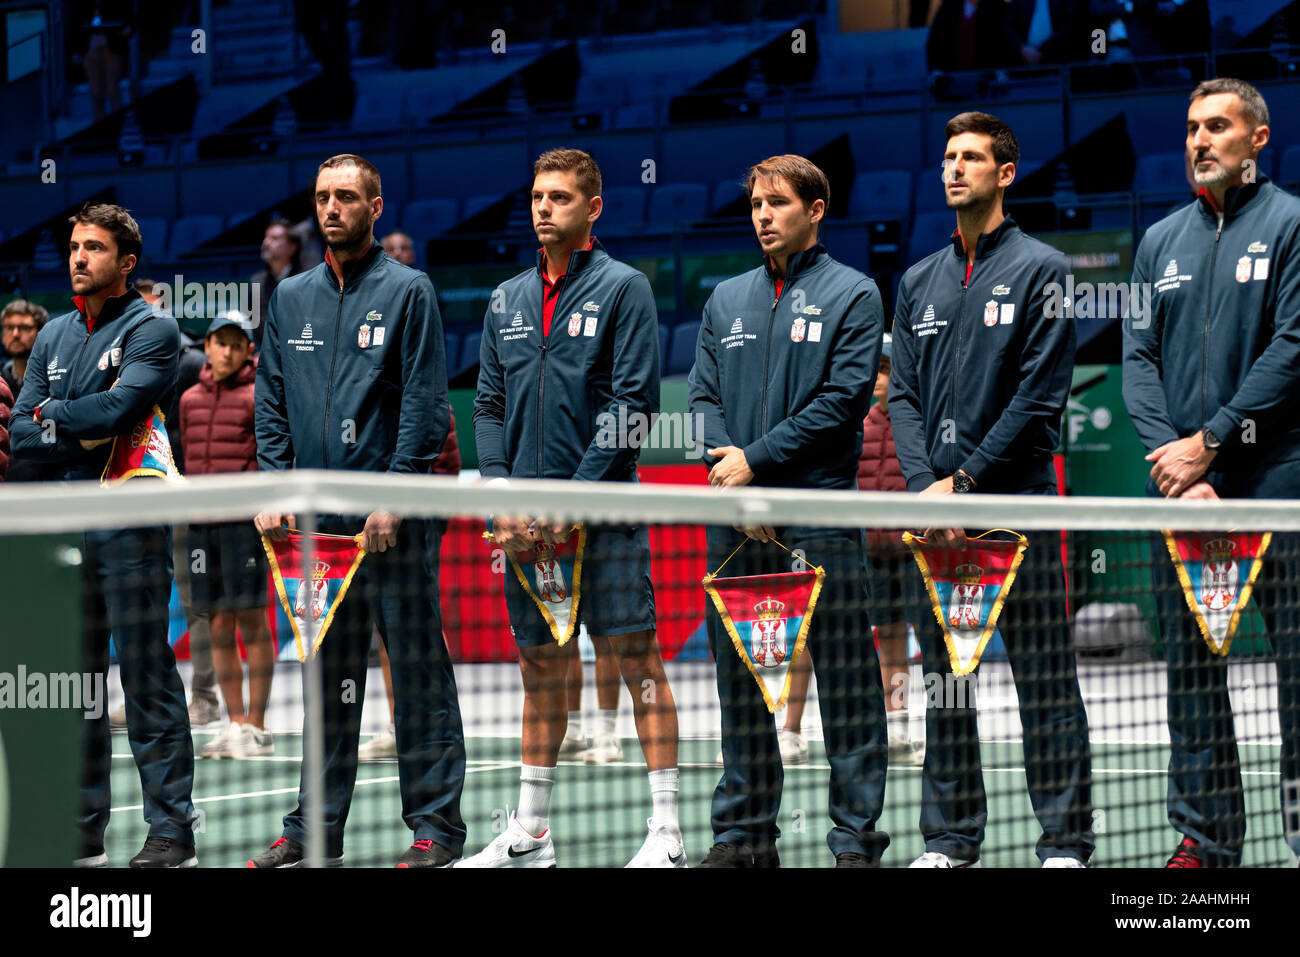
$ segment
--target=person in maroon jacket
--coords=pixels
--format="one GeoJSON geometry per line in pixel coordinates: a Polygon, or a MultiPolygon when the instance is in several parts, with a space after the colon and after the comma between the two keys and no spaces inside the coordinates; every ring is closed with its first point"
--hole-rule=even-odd
{"type": "MultiPolygon", "coordinates": [[[[209,613],[213,664],[231,723],[198,752],[202,758],[240,758],[273,753],[273,739],[264,724],[276,654],[266,617],[268,562],[256,533],[244,522],[190,525],[188,538],[193,609],[209,613]],[[246,712],[243,699],[243,670],[236,639],[236,625],[242,635],[249,662],[249,706],[246,712]]],[[[254,387],[256,366],[250,332],[229,315],[212,320],[203,345],[208,360],[200,372],[198,383],[185,391],[178,406],[187,473],[194,475],[258,470],[254,429],[254,387]]]]}
{"type": "MultiPolygon", "coordinates": [[[[358,748],[358,761],[365,762],[389,760],[397,757],[395,730],[395,702],[390,661],[384,643],[380,640],[378,647],[381,669],[386,692],[390,722],[386,730],[376,735],[358,748]]],[[[433,474],[456,476],[460,474],[461,464],[454,411],[449,409],[450,424],[448,435],[442,450],[433,464],[433,474]]],[[[433,519],[433,523],[438,527],[438,542],[446,534],[447,524],[444,519],[433,519]]],[[[385,238],[385,252],[392,236],[405,236],[397,232],[385,238]]],[[[407,240],[409,251],[409,236],[407,240]]],[[[399,258],[405,264],[410,264],[399,258]]]]}
{"type": "MultiPolygon", "coordinates": [[[[872,601],[870,620],[877,623],[876,631],[882,675],[885,688],[890,757],[920,766],[924,760],[924,743],[910,740],[908,728],[907,695],[909,669],[907,616],[903,612],[902,580],[915,571],[913,561],[897,530],[869,529],[867,535],[872,601]]],[[[858,487],[865,491],[906,492],[906,483],[897,457],[887,403],[891,368],[891,336],[887,332],[883,338],[880,365],[873,393],[875,400],[864,421],[863,443],[858,472],[858,487]]],[[[779,734],[784,764],[807,763],[808,750],[800,729],[811,673],[811,657],[807,651],[795,664],[785,723],[779,734]]]]}
{"type": "Polygon", "coordinates": [[[8,470],[10,458],[10,440],[8,430],[8,426],[14,398],[7,384],[0,378],[0,483],[5,480],[8,470]]]}

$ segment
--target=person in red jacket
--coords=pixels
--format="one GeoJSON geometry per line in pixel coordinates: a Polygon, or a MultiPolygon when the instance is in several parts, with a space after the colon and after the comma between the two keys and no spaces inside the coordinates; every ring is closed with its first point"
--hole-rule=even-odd
{"type": "Polygon", "coordinates": [[[5,480],[8,470],[10,458],[10,442],[8,426],[14,398],[7,384],[0,378],[0,483],[5,480]]]}
{"type": "MultiPolygon", "coordinates": [[[[268,562],[256,533],[242,522],[190,525],[188,540],[193,608],[209,614],[213,664],[231,723],[199,751],[201,758],[240,758],[273,753],[272,735],[264,727],[276,652],[266,619],[268,562]],[[243,699],[243,670],[236,639],[236,625],[242,635],[249,662],[249,706],[246,712],[243,699]]],[[[258,470],[254,429],[254,386],[256,367],[250,333],[244,325],[229,315],[212,320],[203,345],[208,360],[200,372],[198,383],[183,392],[178,410],[187,472],[192,475],[258,470]]]]}
{"type": "MultiPolygon", "coordinates": [[[[869,620],[877,622],[876,635],[886,696],[890,757],[920,766],[924,760],[924,743],[910,740],[908,729],[907,694],[909,668],[907,619],[903,612],[901,584],[905,575],[913,574],[913,561],[897,530],[871,529],[867,531],[868,555],[873,605],[869,620]]],[[[858,472],[858,487],[865,491],[906,492],[906,485],[896,452],[887,402],[891,368],[891,335],[884,333],[880,365],[873,393],[875,400],[864,421],[863,443],[858,472]]],[[[806,652],[795,664],[784,727],[779,731],[782,757],[785,764],[807,763],[808,747],[800,731],[811,673],[811,656],[806,652]]]]}

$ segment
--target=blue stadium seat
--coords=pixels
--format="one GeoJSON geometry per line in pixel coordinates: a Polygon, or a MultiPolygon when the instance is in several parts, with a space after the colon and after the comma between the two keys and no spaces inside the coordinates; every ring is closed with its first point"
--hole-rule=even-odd
{"type": "Polygon", "coordinates": [[[357,131],[367,132],[400,130],[403,125],[403,97],[393,92],[361,93],[357,94],[352,121],[352,128],[357,131]]]}
{"type": "Polygon", "coordinates": [[[482,332],[479,330],[465,335],[461,349],[460,359],[456,367],[456,373],[462,372],[478,364],[479,360],[482,332]]]}
{"type": "Polygon", "coordinates": [[[666,364],[666,376],[683,376],[689,374],[694,364],[696,348],[701,321],[690,321],[679,324],[672,329],[668,358],[666,364]]]}
{"type": "MultiPolygon", "coordinates": [[[[941,168],[927,165],[915,178],[913,190],[916,214],[947,209],[941,168]]],[[[1018,167],[1017,174],[1018,179],[1024,174],[1018,167]]]]}
{"type": "Polygon", "coordinates": [[[714,212],[745,196],[745,189],[736,178],[729,178],[718,183],[713,190],[710,209],[714,212]]]}
{"type": "Polygon", "coordinates": [[[1280,184],[1286,186],[1292,186],[1300,182],[1300,144],[1286,148],[1282,154],[1277,178],[1280,184]]]}
{"type": "Polygon", "coordinates": [[[402,229],[417,243],[424,243],[433,238],[442,235],[458,223],[457,201],[453,199],[427,199],[414,201],[407,204],[402,217],[402,229]]]}
{"type": "Polygon", "coordinates": [[[1186,173],[1186,160],[1184,152],[1145,155],[1139,158],[1138,164],[1133,183],[1133,191],[1143,193],[1183,193],[1189,190],[1186,173]]]}
{"type": "Polygon", "coordinates": [[[705,217],[708,212],[709,190],[706,185],[699,183],[682,183],[656,187],[651,195],[649,220],[656,227],[666,227],[678,223],[688,223],[705,217]]]}
{"type": "Polygon", "coordinates": [[[169,247],[170,255],[175,256],[192,250],[220,233],[224,226],[222,217],[213,215],[195,215],[178,218],[172,227],[169,247]]]}
{"type": "Polygon", "coordinates": [[[445,331],[445,362],[447,374],[450,375],[459,368],[459,362],[461,355],[461,339],[455,332],[445,331]]]}
{"type": "Polygon", "coordinates": [[[135,217],[140,230],[143,242],[143,250],[146,256],[162,257],[166,254],[167,248],[168,224],[165,218],[158,217],[135,217]]]}
{"type": "Polygon", "coordinates": [[[640,231],[643,226],[646,200],[646,190],[641,187],[618,187],[605,189],[602,194],[603,209],[597,229],[606,233],[618,233],[634,231],[640,231]]]}
{"type": "Polygon", "coordinates": [[[907,263],[915,263],[943,247],[945,243],[951,236],[956,227],[955,214],[950,210],[945,210],[921,213],[915,217],[909,239],[907,263]]]}
{"type": "Polygon", "coordinates": [[[670,335],[668,326],[661,322],[659,325],[659,358],[661,371],[666,368],[668,346],[670,335]]]}
{"type": "Polygon", "coordinates": [[[853,181],[849,212],[851,218],[878,220],[900,220],[908,217],[912,187],[911,174],[903,169],[859,173],[853,181]]]}

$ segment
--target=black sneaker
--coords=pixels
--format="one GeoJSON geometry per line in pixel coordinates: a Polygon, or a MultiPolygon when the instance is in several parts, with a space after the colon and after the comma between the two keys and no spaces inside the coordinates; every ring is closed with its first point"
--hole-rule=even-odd
{"type": "Polygon", "coordinates": [[[441,868],[449,866],[458,856],[442,846],[430,840],[421,840],[416,842],[402,854],[396,866],[400,868],[441,868]]]}
{"type": "Polygon", "coordinates": [[[183,868],[196,867],[198,862],[194,846],[184,844],[168,838],[151,836],[147,838],[143,848],[128,864],[133,868],[183,868]]]}
{"type": "Polygon", "coordinates": [[[83,838],[78,855],[73,862],[73,868],[97,868],[106,866],[108,859],[102,841],[93,843],[83,838]]]}
{"type": "MultiPolygon", "coordinates": [[[[291,868],[304,866],[305,852],[301,845],[287,838],[281,837],[272,844],[268,850],[247,861],[246,868],[291,868]]],[[[343,857],[326,858],[326,867],[342,867],[343,857]]]]}
{"type": "Polygon", "coordinates": [[[880,863],[871,861],[865,856],[859,853],[853,852],[846,852],[836,856],[835,868],[863,868],[878,867],[880,863]]]}
{"type": "Polygon", "coordinates": [[[697,867],[706,868],[772,868],[781,867],[775,845],[769,844],[756,848],[752,845],[728,842],[720,842],[714,844],[706,856],[697,867]]]}

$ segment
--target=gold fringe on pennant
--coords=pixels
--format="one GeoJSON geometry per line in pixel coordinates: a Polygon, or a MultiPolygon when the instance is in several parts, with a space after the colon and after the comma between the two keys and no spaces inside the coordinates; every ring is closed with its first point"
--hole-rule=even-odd
{"type": "Polygon", "coordinates": [[[1271,533],[1263,533],[1259,550],[1252,563],[1247,580],[1239,590],[1238,600],[1231,616],[1221,649],[1217,649],[1201,610],[1185,566],[1179,554],[1172,530],[1162,531],[1165,544],[1172,561],[1188,607],[1208,648],[1215,654],[1224,657],[1228,655],[1232,639],[1239,623],[1241,614],[1250,598],[1256,578],[1262,566],[1262,559],[1271,542],[1271,533]]]}
{"type": "Polygon", "coordinates": [[[1000,532],[1014,536],[1018,544],[1015,556],[1000,589],[969,666],[963,668],[934,584],[933,575],[924,554],[922,546],[929,544],[926,539],[908,532],[903,532],[902,541],[910,548],[922,574],[931,603],[932,609],[941,628],[949,655],[951,669],[954,675],[963,676],[972,673],[979,665],[982,654],[993,634],[1002,609],[1028,545],[1027,537],[1008,529],[993,529],[974,537],[968,537],[966,541],[977,541],[989,535],[1000,532]]]}
{"type": "MultiPolygon", "coordinates": [[[[101,474],[100,481],[101,486],[110,487],[120,484],[134,477],[156,477],[161,478],[173,484],[185,484],[185,478],[180,474],[175,465],[173,449],[168,441],[168,460],[171,470],[167,471],[155,468],[136,468],[128,470],[125,474],[109,479],[108,475],[118,443],[123,436],[114,436],[110,445],[108,459],[101,474]]],[[[157,415],[165,427],[167,417],[156,404],[152,409],[152,413],[157,415]]]]}
{"type": "MultiPolygon", "coordinates": [[[[544,602],[536,595],[521,566],[513,554],[504,549],[514,571],[525,592],[536,605],[558,646],[563,647],[572,637],[578,626],[578,615],[581,590],[581,576],[587,533],[585,526],[576,526],[578,534],[578,544],[574,560],[571,609],[567,630],[561,635],[558,624],[544,602]]],[[[494,541],[491,532],[484,532],[483,536],[485,540],[494,541]]]]}
{"type": "MultiPolygon", "coordinates": [[[[288,619],[294,635],[296,653],[300,662],[306,662],[307,654],[304,641],[283,583],[283,574],[276,557],[274,547],[266,535],[262,535],[261,540],[269,561],[277,594],[288,619]]],[[[362,536],[359,534],[350,538],[358,545],[358,553],[342,583],[338,593],[318,631],[311,651],[313,655],[319,650],[336,611],[343,601],[354,576],[367,553],[361,546],[362,536]]]]}

